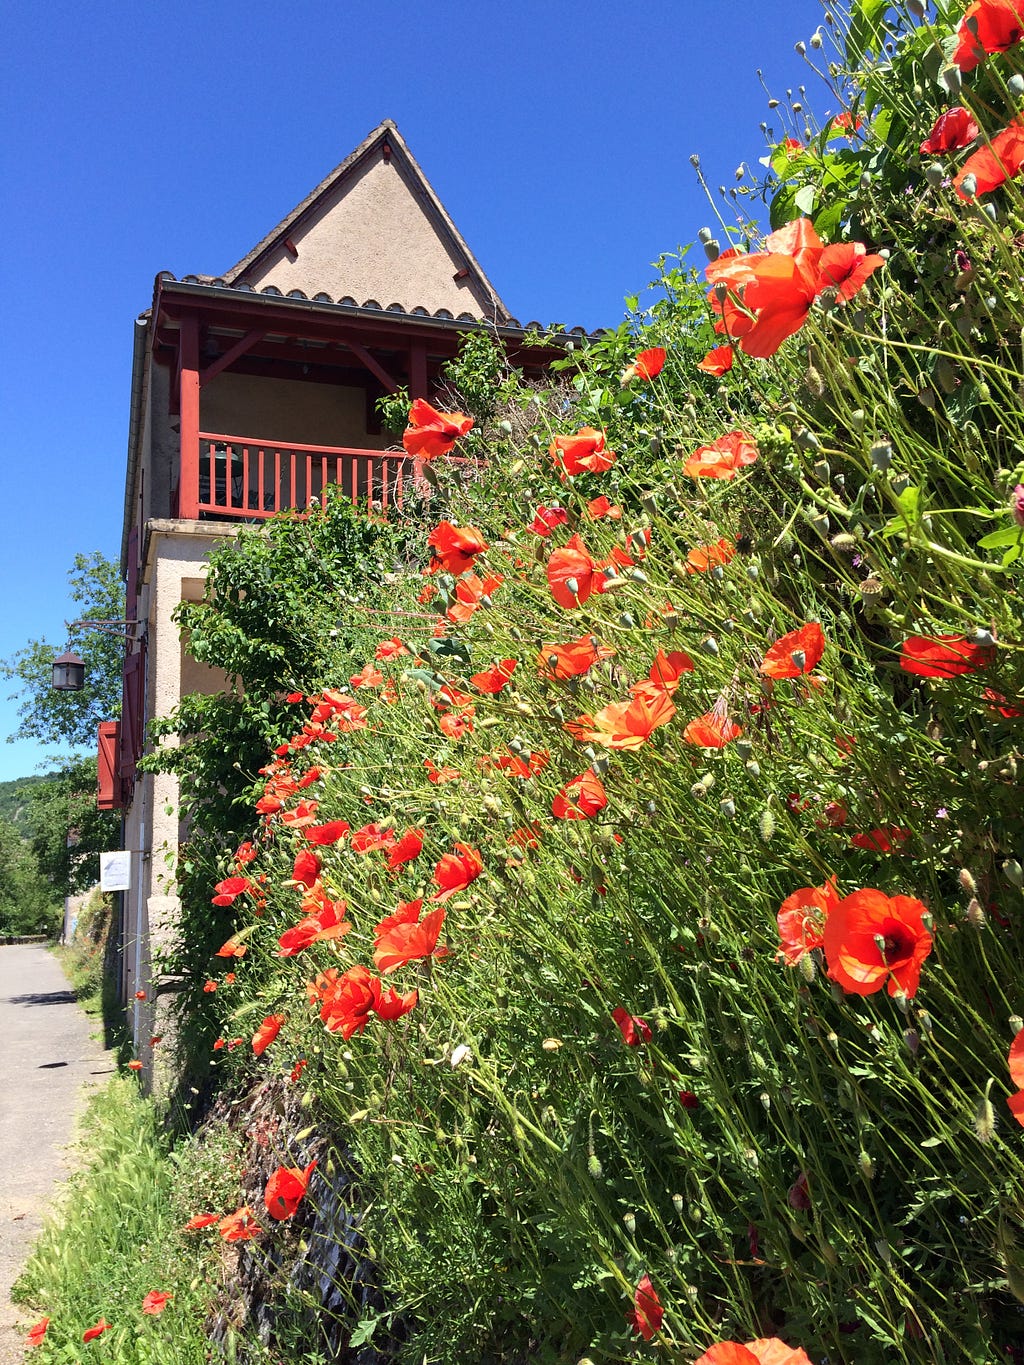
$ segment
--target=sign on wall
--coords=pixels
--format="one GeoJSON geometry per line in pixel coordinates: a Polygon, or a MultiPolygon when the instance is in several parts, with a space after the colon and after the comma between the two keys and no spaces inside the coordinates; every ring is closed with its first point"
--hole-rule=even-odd
{"type": "Polygon", "coordinates": [[[131,852],[126,849],[100,853],[100,887],[103,892],[124,891],[129,890],[131,885],[131,852]]]}

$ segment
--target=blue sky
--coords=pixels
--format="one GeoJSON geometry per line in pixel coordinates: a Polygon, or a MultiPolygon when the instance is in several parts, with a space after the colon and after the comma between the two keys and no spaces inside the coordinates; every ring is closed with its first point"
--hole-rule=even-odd
{"type": "MultiPolygon", "coordinates": [[[[6,514],[0,545],[0,658],[41,635],[63,649],[67,570],[76,551],[119,554],[133,319],[149,305],[157,271],[218,273],[229,268],[385,117],[393,118],[471,248],[516,317],[592,327],[621,321],[624,296],[644,289],[657,256],[691,240],[711,216],[688,159],[697,151],[712,186],[733,185],[736,167],[764,154],[761,121],[773,121],[756,69],[777,99],[806,83],[809,105],[823,116],[829,99],[793,48],[824,20],[819,0],[652,0],[632,6],[610,0],[415,0],[310,2],[141,0],[130,3],[12,0],[5,13],[6,87],[0,95],[5,140],[0,155],[7,245],[0,255],[0,502],[6,514]]],[[[0,688],[0,781],[30,773],[51,757],[34,744],[3,744],[16,725],[15,706],[0,688]]]]}

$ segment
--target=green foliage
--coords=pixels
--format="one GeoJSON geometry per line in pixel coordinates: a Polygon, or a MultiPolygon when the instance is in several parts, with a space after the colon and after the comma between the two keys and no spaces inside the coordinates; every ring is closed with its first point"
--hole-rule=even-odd
{"type": "Polygon", "coordinates": [[[59,926],[61,910],[51,887],[41,878],[37,861],[31,848],[15,825],[0,818],[0,866],[4,870],[0,882],[0,936],[50,934],[59,926]]]}
{"type": "MultiPolygon", "coordinates": [[[[86,664],[86,680],[82,692],[59,692],[52,689],[52,660],[66,650],[67,644],[52,645],[44,638],[30,641],[10,658],[0,662],[0,675],[20,684],[11,697],[21,697],[19,728],[8,739],[35,739],[50,748],[94,748],[98,723],[120,715],[123,641],[115,635],[94,631],[73,631],[70,643],[86,664]]],[[[125,613],[124,591],[117,565],[98,552],[76,555],[68,575],[69,593],[76,619],[122,620],[125,613]]]]}
{"type": "Polygon", "coordinates": [[[0,783],[0,818],[15,826],[23,837],[29,837],[31,833],[29,792],[33,786],[52,779],[54,773],[43,775],[34,775],[0,783]]]}
{"type": "Polygon", "coordinates": [[[97,762],[94,757],[68,762],[61,771],[29,788],[29,819],[32,831],[31,843],[40,871],[54,894],[62,898],[84,892],[99,879],[99,853],[119,846],[120,822],[116,812],[98,810],[96,801],[97,783],[97,762]]]}

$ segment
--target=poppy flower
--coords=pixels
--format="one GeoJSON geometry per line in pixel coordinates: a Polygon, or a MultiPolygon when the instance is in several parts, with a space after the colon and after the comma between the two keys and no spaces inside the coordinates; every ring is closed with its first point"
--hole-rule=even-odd
{"type": "Polygon", "coordinates": [[[297,853],[293,865],[291,880],[309,889],[313,887],[319,876],[322,866],[319,856],[312,849],[302,849],[297,853]]]}
{"type": "Polygon", "coordinates": [[[600,568],[590,556],[579,536],[574,534],[565,546],[553,551],[548,561],[546,571],[548,583],[553,596],[560,605],[568,609],[576,608],[586,602],[593,592],[602,592],[605,580],[600,568]]]}
{"type": "Polygon", "coordinates": [[[382,661],[407,655],[409,651],[400,638],[393,637],[378,644],[375,651],[375,660],[382,661]]]}
{"type": "Polygon", "coordinates": [[[457,843],[455,847],[456,851],[442,856],[434,870],[434,878],[440,889],[431,899],[435,901],[446,901],[453,895],[465,889],[482,873],[483,865],[479,851],[461,843],[457,843]]]}
{"type": "Polygon", "coordinates": [[[510,680],[517,666],[517,659],[504,659],[490,669],[472,675],[470,679],[472,685],[482,692],[489,694],[495,694],[500,693],[510,680]]]}
{"type": "Polygon", "coordinates": [[[556,435],[549,446],[549,456],[569,477],[585,473],[601,473],[609,470],[616,459],[615,453],[606,450],[604,433],[586,425],[573,436],[556,435]]]}
{"type": "Polygon", "coordinates": [[[353,852],[363,854],[391,848],[396,841],[396,835],[392,829],[384,827],[376,822],[371,822],[354,832],[351,837],[350,846],[353,852]]]}
{"type": "Polygon", "coordinates": [[[218,984],[216,980],[210,979],[204,983],[203,990],[204,993],[214,993],[218,988],[218,984]]]}
{"type": "Polygon", "coordinates": [[[297,1083],[308,1063],[307,1059],[301,1058],[294,1065],[290,1074],[289,1079],[292,1084],[297,1083]]]}
{"type": "Polygon", "coordinates": [[[759,453],[755,441],[743,432],[736,430],[722,436],[712,443],[700,447],[688,457],[683,466],[683,472],[691,476],[731,480],[740,469],[755,462],[759,453]]]}
{"type": "Polygon", "coordinates": [[[95,1325],[84,1332],[82,1337],[83,1343],[89,1342],[101,1336],[113,1326],[101,1318],[95,1325]]]}
{"type": "Polygon", "coordinates": [[[825,639],[820,624],[811,622],[782,636],[768,649],[760,666],[761,674],[776,679],[794,678],[813,671],[822,658],[825,645],[825,639]]]}
{"type": "Polygon", "coordinates": [[[143,1314],[154,1316],[160,1316],[169,1300],[174,1297],[173,1293],[152,1290],[145,1295],[141,1306],[143,1314]]]}
{"type": "Polygon", "coordinates": [[[424,830],[409,828],[388,851],[388,866],[390,870],[396,870],[403,865],[416,859],[421,852],[424,838],[424,830]]]}
{"type": "Polygon", "coordinates": [[[384,675],[370,663],[366,663],[358,674],[351,676],[349,680],[351,686],[356,689],[365,688],[375,688],[382,685],[384,681],[384,675]]]}
{"type": "Polygon", "coordinates": [[[240,844],[235,853],[235,863],[243,865],[252,862],[258,855],[258,849],[251,841],[245,841],[240,844]]]}
{"type": "Polygon", "coordinates": [[[720,713],[716,708],[688,723],[683,732],[683,739],[688,743],[697,747],[708,748],[721,748],[742,734],[742,728],[729,720],[727,715],[720,713]]]}
{"type": "Polygon", "coordinates": [[[698,364],[698,369],[715,377],[720,377],[729,372],[733,366],[734,354],[731,345],[721,345],[710,350],[698,364]]]}
{"type": "Polygon", "coordinates": [[[984,688],[983,697],[990,709],[997,711],[1002,716],[1008,719],[1024,717],[1024,703],[1015,704],[1007,700],[1006,696],[991,688],[984,688]]]}
{"type": "Polygon", "coordinates": [[[416,1006],[418,999],[418,992],[414,989],[402,995],[394,989],[383,990],[379,981],[375,981],[373,1010],[382,1020],[389,1021],[402,1017],[416,1006]]]}
{"type": "Polygon", "coordinates": [[[780,1339],[774,1338],[758,1339],[742,1344],[734,1342],[724,1342],[714,1345],[697,1360],[693,1365],[812,1365],[811,1360],[802,1349],[790,1347],[780,1339]]]}
{"type": "Polygon", "coordinates": [[[607,795],[601,780],[591,768],[584,773],[573,779],[561,789],[552,802],[552,813],[557,819],[576,820],[592,818],[607,805],[607,795]]]}
{"type": "Polygon", "coordinates": [[[713,544],[695,547],[688,552],[686,564],[688,573],[705,572],[714,567],[723,566],[731,561],[736,553],[735,543],[723,537],[713,544]]]}
{"type": "Polygon", "coordinates": [[[649,1275],[645,1273],[637,1284],[634,1295],[634,1309],[626,1314],[627,1323],[646,1341],[650,1341],[661,1328],[664,1312],[649,1275]]]}
{"type": "Polygon", "coordinates": [[[252,1038],[252,1047],[254,1055],[261,1056],[276,1038],[285,1019],[285,1014],[272,1014],[265,1017],[252,1038]]]}
{"type": "Polygon", "coordinates": [[[493,575],[483,578],[474,573],[470,573],[459,579],[455,589],[455,601],[446,612],[447,619],[460,625],[466,623],[481,604],[484,597],[489,597],[504,581],[502,575],[493,575]]]}
{"type": "Polygon", "coordinates": [[[534,518],[527,529],[544,538],[550,535],[553,530],[568,521],[568,513],[564,508],[558,507],[548,508],[542,505],[537,508],[534,518]]]}
{"type": "Polygon", "coordinates": [[[301,923],[286,931],[279,938],[279,957],[295,956],[316,942],[335,940],[342,937],[351,930],[352,924],[343,918],[346,908],[346,902],[325,900],[316,914],[308,915],[301,923]]]}
{"type": "Polygon", "coordinates": [[[396,911],[379,922],[374,931],[375,936],[373,957],[374,965],[385,975],[412,961],[445,953],[437,951],[438,939],[445,920],[445,911],[441,906],[421,918],[422,898],[409,902],[400,903],[396,911]]]}
{"type": "Polygon", "coordinates": [[[453,767],[447,766],[438,767],[431,759],[425,759],[423,765],[427,772],[428,778],[431,783],[437,785],[442,785],[449,782],[460,780],[461,774],[459,770],[453,767]]]}
{"type": "Polygon", "coordinates": [[[819,887],[802,887],[790,894],[782,903],[777,914],[777,922],[780,938],[779,959],[788,966],[794,966],[809,952],[823,946],[825,922],[830,911],[838,901],[834,881],[819,887]]]}
{"type": "Polygon", "coordinates": [[[133,1071],[138,1072],[143,1069],[143,1064],[141,1060],[137,1059],[132,1059],[127,1064],[127,1068],[133,1071]]]}
{"type": "Polygon", "coordinates": [[[980,128],[972,116],[963,106],[956,106],[941,114],[936,120],[927,139],[920,144],[920,155],[939,155],[966,147],[979,136],[980,128]]]}
{"type": "Polygon", "coordinates": [[[925,906],[915,898],[899,895],[890,897],[878,889],[863,888],[840,900],[829,911],[824,928],[824,948],[828,964],[828,976],[849,993],[864,995],[876,993],[886,986],[890,995],[912,997],[917,992],[922,964],[931,952],[932,937],[924,925],[925,906]]]}
{"type": "Polygon", "coordinates": [[[1024,1127],[1024,1028],[1015,1035],[1009,1051],[1008,1064],[1010,1079],[1017,1088],[1017,1093],[1008,1097],[1007,1104],[1015,1119],[1024,1127]]]}
{"type": "Polygon", "coordinates": [[[967,9],[957,31],[958,44],[951,61],[963,72],[974,70],[986,55],[1004,52],[1020,41],[1024,30],[1024,0],[976,0],[967,9]]]}
{"type": "Polygon", "coordinates": [[[664,348],[654,347],[640,352],[631,363],[626,367],[621,376],[621,384],[626,385],[634,378],[638,378],[645,382],[650,382],[660,373],[664,366],[666,359],[666,352],[664,348]]]}
{"type": "Polygon", "coordinates": [[[212,1213],[205,1213],[193,1216],[184,1226],[183,1230],[200,1230],[220,1221],[221,1215],[212,1213]]]}
{"type": "Polygon", "coordinates": [[[474,708],[471,706],[451,711],[442,716],[438,722],[441,731],[452,739],[459,740],[473,731],[472,717],[474,713],[474,708]]]}
{"type": "Polygon", "coordinates": [[[339,1032],[346,1041],[355,1033],[363,1031],[375,1004],[376,996],[373,986],[376,980],[364,965],[358,964],[341,975],[325,980],[320,1011],[321,1020],[329,1032],[339,1032]]]}
{"type": "Polygon", "coordinates": [[[309,1180],[317,1163],[314,1159],[305,1169],[279,1167],[270,1177],[265,1187],[264,1202],[270,1217],[277,1221],[282,1221],[293,1216],[306,1192],[309,1180]]]}
{"type": "Polygon", "coordinates": [[[460,412],[451,413],[441,412],[421,398],[417,398],[411,405],[407,427],[403,435],[403,446],[408,454],[429,461],[450,452],[456,440],[467,433],[474,425],[472,418],[460,412]]]}
{"type": "Polygon", "coordinates": [[[855,118],[849,111],[842,111],[833,118],[830,127],[830,131],[833,136],[843,134],[850,136],[863,126],[863,121],[859,116],[855,118]]]}
{"type": "Polygon", "coordinates": [[[45,1316],[30,1328],[26,1336],[25,1341],[26,1347],[37,1347],[41,1345],[46,1334],[50,1321],[49,1317],[45,1316]]]}
{"type": "Polygon", "coordinates": [[[565,680],[573,677],[585,675],[595,663],[615,656],[615,650],[599,643],[594,635],[585,635],[579,639],[562,644],[554,643],[543,643],[538,659],[538,668],[542,676],[550,679],[565,680]]]}
{"type": "Polygon", "coordinates": [[[477,761],[483,771],[492,767],[509,773],[513,777],[529,780],[546,767],[550,759],[549,750],[532,750],[525,754],[508,752],[493,754],[477,761]]]}
{"type": "Polygon", "coordinates": [[[650,1042],[653,1035],[650,1026],[641,1018],[630,1015],[624,1007],[619,1006],[612,1010],[611,1014],[627,1046],[632,1047],[637,1047],[644,1043],[650,1042]]]}
{"type": "Polygon", "coordinates": [[[966,200],[990,192],[1018,174],[1024,164],[1024,118],[1017,118],[992,138],[990,144],[981,147],[968,158],[953,181],[953,186],[960,198],[966,200]],[[973,195],[963,189],[964,179],[969,176],[973,177],[975,187],[973,195]]]}
{"type": "Polygon", "coordinates": [[[222,1218],[218,1224],[218,1230],[221,1237],[227,1242],[236,1242],[250,1240],[258,1235],[261,1229],[249,1206],[243,1206],[234,1213],[222,1218]]]}
{"type": "Polygon", "coordinates": [[[850,840],[851,846],[867,851],[878,852],[887,854],[895,852],[910,839],[911,833],[908,829],[892,826],[876,828],[868,832],[851,835],[850,840]]]}
{"type": "Polygon", "coordinates": [[[668,723],[675,714],[676,708],[666,691],[655,689],[649,692],[639,692],[629,701],[610,703],[593,716],[593,728],[584,734],[585,739],[615,750],[635,750],[642,746],[656,729],[668,723]]]}
{"type": "Polygon", "coordinates": [[[445,571],[457,577],[474,566],[476,556],[490,548],[479,531],[472,527],[457,527],[447,521],[442,521],[431,531],[427,541],[433,552],[429,572],[445,571]]]}
{"type": "Polygon", "coordinates": [[[634,696],[662,693],[670,695],[676,691],[680,679],[683,674],[694,670],[694,663],[684,651],[671,651],[667,655],[663,649],[659,649],[646,678],[629,689],[634,696]]]}
{"type": "Polygon", "coordinates": [[[245,956],[247,949],[246,945],[238,941],[236,937],[231,937],[218,949],[215,955],[220,957],[240,959],[245,956]]]}
{"type": "Polygon", "coordinates": [[[215,888],[216,894],[212,899],[212,904],[219,906],[231,906],[240,894],[253,889],[253,884],[248,877],[235,876],[224,879],[216,884],[215,888]]]}
{"type": "Polygon", "coordinates": [[[692,1091],[684,1090],[679,1092],[678,1096],[680,1104],[686,1109],[690,1111],[696,1111],[700,1106],[700,1101],[698,1096],[692,1091]]]}
{"type": "Polygon", "coordinates": [[[617,520],[621,518],[623,510],[621,506],[612,504],[607,496],[601,495],[589,501],[587,505],[587,512],[592,520],[608,519],[617,520]]]}
{"type": "Polygon", "coordinates": [[[903,670],[920,676],[946,679],[982,669],[991,665],[995,657],[995,648],[990,645],[980,645],[957,635],[938,635],[934,636],[912,636],[905,640],[901,647],[900,666],[903,670]]]}
{"type": "Polygon", "coordinates": [[[856,242],[832,244],[825,247],[819,259],[815,291],[816,296],[829,289],[836,291],[835,295],[838,302],[849,302],[859,291],[869,277],[886,262],[881,255],[869,253],[863,244],[856,242]]]}
{"type": "Polygon", "coordinates": [[[314,824],[319,803],[314,800],[306,800],[298,803],[294,810],[281,814],[282,823],[295,830],[314,824]]]}

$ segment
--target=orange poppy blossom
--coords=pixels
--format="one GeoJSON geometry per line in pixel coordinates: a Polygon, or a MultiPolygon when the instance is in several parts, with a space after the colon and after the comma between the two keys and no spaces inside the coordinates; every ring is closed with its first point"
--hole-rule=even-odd
{"type": "Polygon", "coordinates": [[[641,351],[635,358],[624,370],[620,378],[621,386],[627,385],[632,379],[637,378],[645,382],[651,382],[662,370],[666,360],[666,350],[658,346],[641,351]]]}
{"type": "Polygon", "coordinates": [[[219,1220],[218,1225],[218,1232],[225,1242],[236,1242],[250,1240],[258,1235],[262,1230],[252,1211],[249,1206],[243,1206],[235,1212],[219,1220]]]}
{"type": "Polygon", "coordinates": [[[25,1340],[26,1347],[37,1347],[41,1345],[46,1334],[50,1321],[49,1316],[44,1316],[28,1330],[25,1340]]]}
{"type": "Polygon", "coordinates": [[[564,508],[556,507],[548,508],[542,505],[537,508],[532,522],[528,525],[527,529],[544,538],[548,537],[554,529],[568,521],[568,513],[564,508]]]}
{"type": "Polygon", "coordinates": [[[1024,1127],[1024,1029],[1020,1029],[1016,1034],[1009,1050],[1008,1063],[1010,1078],[1018,1092],[1008,1097],[1007,1104],[1015,1119],[1024,1127]]]}
{"type": "Polygon", "coordinates": [[[563,476],[574,476],[586,473],[601,473],[609,470],[617,458],[614,452],[606,450],[606,438],[604,433],[586,425],[573,436],[555,435],[549,448],[550,459],[563,471],[563,476]]]}
{"type": "Polygon", "coordinates": [[[689,744],[703,748],[721,748],[742,734],[742,728],[729,720],[727,715],[716,707],[710,711],[688,723],[683,732],[683,739],[689,744]]]}
{"type": "Polygon", "coordinates": [[[421,918],[422,898],[408,902],[400,902],[396,911],[376,924],[373,957],[374,965],[385,975],[413,961],[433,956],[441,957],[447,955],[447,949],[437,944],[447,914],[441,905],[421,918]]]}
{"type": "Polygon", "coordinates": [[[547,766],[550,760],[550,753],[546,750],[536,750],[527,752],[513,753],[509,751],[484,756],[477,760],[480,771],[495,769],[507,772],[513,777],[529,780],[547,766]]]}
{"type": "Polygon", "coordinates": [[[952,63],[965,73],[974,70],[987,55],[1004,52],[1019,42],[1024,34],[1024,0],[975,0],[967,9],[957,31],[958,44],[952,58],[952,63]]]}
{"type": "Polygon", "coordinates": [[[345,820],[335,820],[320,825],[312,824],[305,828],[305,837],[309,843],[318,846],[327,847],[339,843],[350,832],[351,826],[345,820]]]}
{"type": "Polygon", "coordinates": [[[903,670],[920,676],[946,679],[986,668],[995,661],[995,646],[981,645],[958,635],[947,634],[931,636],[912,636],[903,641],[901,648],[900,666],[903,670]]]}
{"type": "Polygon", "coordinates": [[[587,505],[587,511],[590,518],[594,520],[606,519],[617,520],[622,518],[623,510],[621,506],[612,504],[606,495],[601,495],[589,501],[587,505]]]}
{"type": "Polygon", "coordinates": [[[642,1018],[630,1015],[624,1007],[618,1006],[612,1010],[611,1015],[628,1047],[637,1047],[644,1043],[650,1042],[653,1035],[650,1026],[642,1018]]]}
{"type": "Polygon", "coordinates": [[[384,681],[384,675],[370,663],[366,663],[358,674],[351,676],[349,680],[351,686],[356,689],[365,688],[375,688],[381,686],[384,681]]]}
{"type": "Polygon", "coordinates": [[[436,902],[444,902],[452,896],[465,889],[482,873],[483,864],[479,851],[461,843],[456,843],[454,852],[444,854],[435,867],[434,878],[440,890],[430,899],[436,902]]]}
{"type": "Polygon", "coordinates": [[[429,567],[429,573],[444,571],[457,577],[474,566],[476,556],[490,548],[479,531],[472,527],[457,527],[447,521],[442,521],[430,533],[427,543],[433,552],[429,567]]]}
{"type": "Polygon", "coordinates": [[[300,829],[315,822],[319,803],[314,800],[303,800],[291,811],[282,812],[281,819],[282,823],[293,829],[300,829]]]}
{"type": "Polygon", "coordinates": [[[698,369],[715,377],[720,377],[729,372],[733,367],[734,355],[733,348],[729,345],[723,345],[711,349],[697,365],[698,369]]]}
{"type": "Polygon", "coordinates": [[[693,1365],[812,1365],[811,1360],[801,1348],[790,1347],[779,1338],[755,1339],[746,1343],[724,1342],[714,1345],[697,1360],[693,1365]]]}
{"type": "Polygon", "coordinates": [[[136,1072],[143,1070],[143,1062],[138,1059],[132,1059],[127,1064],[127,1068],[136,1072]]]}
{"type": "Polygon", "coordinates": [[[724,537],[713,544],[695,547],[688,552],[686,563],[687,573],[705,572],[712,568],[726,565],[736,556],[736,545],[724,537]]]}
{"type": "Polygon", "coordinates": [[[220,957],[240,959],[245,956],[248,947],[243,943],[239,942],[237,938],[233,936],[226,941],[217,951],[215,955],[220,957]]]}
{"type": "Polygon", "coordinates": [[[509,682],[518,664],[516,659],[503,659],[490,669],[472,675],[470,679],[471,684],[483,693],[492,694],[500,693],[509,682]]]}
{"type": "Polygon", "coordinates": [[[219,1222],[222,1215],[213,1213],[204,1213],[193,1216],[183,1227],[183,1230],[190,1231],[203,1229],[208,1227],[215,1223],[219,1222]]]}
{"type": "Polygon", "coordinates": [[[811,622],[780,637],[767,651],[760,665],[760,672],[766,676],[776,679],[794,678],[812,672],[823,656],[826,639],[818,622],[811,622]]]}
{"type": "Polygon", "coordinates": [[[375,650],[375,658],[378,662],[408,655],[410,651],[398,637],[393,637],[378,644],[375,650]]]}
{"type": "Polygon", "coordinates": [[[472,720],[475,710],[474,706],[466,706],[456,710],[452,710],[441,716],[438,723],[442,732],[457,741],[474,730],[472,720]]]}
{"type": "Polygon", "coordinates": [[[913,997],[917,992],[922,964],[931,952],[932,936],[924,926],[925,906],[916,898],[899,895],[892,897],[875,888],[862,888],[839,900],[829,909],[824,928],[823,944],[828,966],[828,976],[849,993],[864,995],[876,993],[885,987],[892,996],[913,997]]]}
{"type": "Polygon", "coordinates": [[[481,604],[484,597],[489,598],[504,581],[503,575],[489,575],[485,579],[474,573],[468,573],[457,582],[455,589],[455,600],[446,612],[447,618],[454,623],[461,624],[466,623],[481,604]]]}
{"type": "Polygon", "coordinates": [[[992,138],[990,144],[981,147],[968,158],[953,181],[953,187],[960,198],[967,201],[990,192],[1018,175],[1024,162],[1024,118],[1017,118],[992,138]],[[973,178],[973,192],[964,183],[968,176],[973,178]]]}
{"type": "Polygon", "coordinates": [[[324,984],[321,995],[320,1018],[329,1032],[340,1032],[344,1040],[348,1040],[354,1033],[363,1031],[372,1012],[385,1020],[393,1020],[412,1010],[418,1002],[418,993],[415,989],[402,996],[391,989],[385,994],[380,980],[372,975],[364,965],[358,964],[341,975],[324,974],[324,984]]]}
{"type": "Polygon", "coordinates": [[[459,770],[450,766],[438,766],[429,758],[424,760],[423,765],[427,772],[429,781],[433,784],[440,785],[461,779],[461,774],[459,770]]]}
{"type": "Polygon", "coordinates": [[[347,903],[343,900],[336,902],[325,900],[320,910],[315,915],[309,915],[298,925],[284,932],[278,939],[279,949],[277,956],[284,958],[295,956],[316,942],[336,940],[346,935],[353,927],[351,923],[343,918],[347,903]]]}
{"type": "Polygon", "coordinates": [[[838,900],[834,879],[819,887],[802,887],[790,894],[782,903],[777,914],[777,922],[780,938],[779,959],[788,966],[794,966],[808,953],[824,945],[824,928],[827,916],[838,900]]]}
{"type": "Polygon", "coordinates": [[[594,562],[578,534],[574,534],[564,546],[552,552],[547,564],[546,572],[548,584],[556,603],[568,609],[573,609],[584,604],[593,593],[602,593],[606,581],[601,566],[594,562]]]}
{"type": "Polygon", "coordinates": [[[411,406],[402,444],[408,454],[428,461],[449,453],[458,439],[472,429],[474,424],[472,418],[460,412],[449,413],[440,411],[424,400],[417,397],[411,406]]]}
{"type": "Polygon", "coordinates": [[[99,1337],[112,1328],[112,1324],[109,1324],[104,1318],[100,1318],[96,1324],[84,1332],[82,1337],[83,1343],[87,1343],[99,1337]]]}
{"type": "Polygon", "coordinates": [[[927,139],[920,144],[920,155],[939,155],[966,147],[979,136],[980,130],[972,115],[962,106],[956,106],[942,113],[936,120],[927,139]]]}
{"type": "Polygon", "coordinates": [[[628,701],[610,703],[592,717],[591,728],[576,737],[617,750],[634,750],[640,748],[650,737],[654,730],[668,723],[676,713],[676,707],[665,690],[655,688],[648,691],[639,691],[628,701]]]}
{"type": "Polygon", "coordinates": [[[670,695],[676,691],[680,679],[683,674],[694,670],[694,663],[684,651],[672,651],[667,654],[663,649],[659,649],[645,679],[632,685],[629,690],[633,696],[645,695],[650,696],[659,693],[670,695]]]}
{"type": "Polygon", "coordinates": [[[660,1329],[663,1321],[664,1311],[649,1275],[645,1273],[637,1284],[634,1294],[634,1309],[626,1314],[626,1322],[646,1341],[650,1341],[660,1329]]]}
{"type": "Polygon", "coordinates": [[[222,907],[231,906],[238,896],[248,891],[256,891],[255,887],[248,877],[236,876],[223,879],[215,885],[215,895],[210,903],[222,907]]]}
{"type": "Polygon", "coordinates": [[[277,1037],[286,1016],[282,1014],[271,1014],[264,1018],[252,1038],[252,1048],[255,1056],[261,1056],[277,1037]]]}
{"type": "Polygon", "coordinates": [[[599,643],[594,635],[585,635],[579,639],[562,644],[554,643],[543,643],[538,659],[538,669],[543,677],[555,680],[562,680],[585,675],[593,665],[601,661],[614,657],[616,650],[599,643]]]}
{"type": "Polygon", "coordinates": [[[264,1203],[270,1217],[276,1221],[282,1221],[293,1216],[306,1192],[310,1177],[317,1164],[315,1158],[304,1169],[279,1167],[268,1179],[264,1193],[264,1203]]]}
{"type": "Polygon", "coordinates": [[[407,863],[415,860],[421,852],[425,833],[422,829],[408,828],[398,840],[388,849],[388,869],[394,871],[407,863]]]}
{"type": "Polygon", "coordinates": [[[607,806],[607,794],[599,777],[591,768],[567,783],[554,798],[552,804],[552,813],[556,818],[566,820],[590,819],[607,806]]]}
{"type": "Polygon", "coordinates": [[[141,1308],[143,1314],[154,1316],[160,1316],[164,1310],[169,1300],[174,1297],[173,1293],[151,1290],[143,1297],[141,1308]]]}
{"type": "Polygon", "coordinates": [[[700,447],[688,457],[683,466],[683,472],[689,476],[727,480],[733,479],[739,470],[755,462],[759,453],[757,446],[753,439],[741,431],[735,430],[720,437],[712,443],[700,447]]]}

